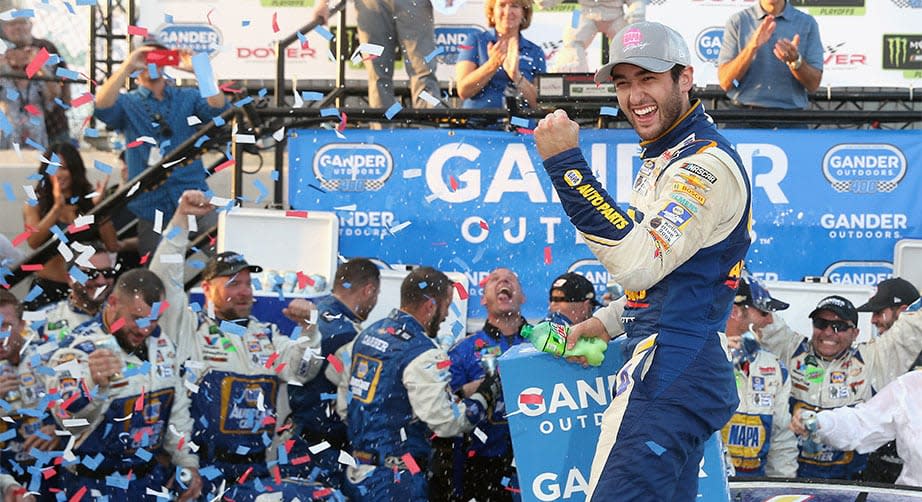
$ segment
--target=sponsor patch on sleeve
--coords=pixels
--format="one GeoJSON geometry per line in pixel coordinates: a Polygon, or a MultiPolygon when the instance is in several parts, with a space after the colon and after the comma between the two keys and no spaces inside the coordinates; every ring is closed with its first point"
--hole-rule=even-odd
{"type": "Polygon", "coordinates": [[[698,165],[690,163],[685,163],[679,168],[693,174],[699,178],[711,184],[717,183],[717,177],[712,173],[706,169],[698,165]]]}
{"type": "Polygon", "coordinates": [[[667,251],[682,237],[683,233],[679,227],[663,217],[658,216],[650,219],[651,234],[654,238],[662,247],[663,251],[667,251]]]}
{"type": "Polygon", "coordinates": [[[673,183],[671,189],[672,193],[686,196],[699,205],[705,205],[707,200],[705,196],[698,191],[695,187],[684,183],[673,183]]]}
{"type": "Polygon", "coordinates": [[[565,172],[563,176],[564,181],[570,186],[573,187],[578,185],[582,182],[583,178],[582,174],[576,169],[572,169],[565,172]]]}
{"type": "Polygon", "coordinates": [[[681,230],[693,216],[691,212],[679,203],[675,202],[668,202],[662,210],[657,214],[661,217],[674,225],[681,230]]]}

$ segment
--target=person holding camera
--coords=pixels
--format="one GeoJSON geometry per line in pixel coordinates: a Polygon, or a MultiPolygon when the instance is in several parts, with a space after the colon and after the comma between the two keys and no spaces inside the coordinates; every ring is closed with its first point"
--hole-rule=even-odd
{"type": "MultiPolygon", "coordinates": [[[[207,98],[202,97],[198,87],[175,87],[164,73],[162,64],[174,64],[181,69],[191,72],[191,53],[180,53],[178,63],[171,58],[153,59],[167,49],[160,44],[148,42],[130,53],[120,67],[97,89],[95,116],[113,129],[123,133],[129,143],[139,143],[125,151],[129,180],[136,177],[194,134],[195,130],[188,119],[193,116],[205,123],[223,112],[227,105],[224,94],[220,92],[207,98]],[[120,92],[128,78],[134,78],[138,87],[128,92],[120,92]],[[152,138],[156,145],[148,143],[146,138],[152,138]]],[[[205,170],[200,159],[174,166],[166,181],[151,190],[136,194],[127,206],[139,218],[138,233],[138,251],[141,256],[154,251],[160,238],[159,228],[155,228],[156,211],[162,211],[162,222],[169,222],[176,209],[179,198],[187,190],[208,190],[205,180],[205,170]]],[[[214,223],[215,213],[210,213],[212,220],[200,222],[199,228],[210,228],[214,223]]]]}

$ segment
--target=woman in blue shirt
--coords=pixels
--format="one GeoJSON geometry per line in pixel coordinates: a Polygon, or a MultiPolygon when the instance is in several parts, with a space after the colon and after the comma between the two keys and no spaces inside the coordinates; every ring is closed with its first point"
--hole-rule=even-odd
{"type": "Polygon", "coordinates": [[[456,76],[459,96],[464,99],[463,108],[504,108],[504,94],[507,89],[520,94],[529,107],[536,107],[537,89],[533,82],[536,74],[546,72],[546,63],[543,51],[539,46],[523,38],[520,32],[530,25],[533,9],[533,0],[486,0],[485,11],[489,25],[492,29],[470,36],[460,52],[456,66],[456,76]]]}

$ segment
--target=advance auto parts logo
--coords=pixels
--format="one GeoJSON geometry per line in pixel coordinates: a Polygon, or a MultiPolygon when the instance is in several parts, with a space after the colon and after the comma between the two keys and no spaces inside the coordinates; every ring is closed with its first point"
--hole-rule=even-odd
{"type": "Polygon", "coordinates": [[[883,43],[882,68],[886,70],[902,70],[916,76],[922,74],[922,34],[910,34],[906,35],[886,34],[883,37],[883,43]]]}
{"type": "Polygon", "coordinates": [[[905,175],[907,168],[907,162],[903,153],[895,146],[888,144],[842,144],[832,147],[825,155],[823,161],[823,174],[837,192],[867,193],[890,192],[894,190],[905,175]]]}
{"type": "Polygon", "coordinates": [[[320,148],[314,156],[313,169],[314,174],[323,188],[332,191],[350,192],[373,191],[380,190],[393,172],[393,159],[389,151],[382,146],[371,144],[345,143],[327,145],[320,148]]]}

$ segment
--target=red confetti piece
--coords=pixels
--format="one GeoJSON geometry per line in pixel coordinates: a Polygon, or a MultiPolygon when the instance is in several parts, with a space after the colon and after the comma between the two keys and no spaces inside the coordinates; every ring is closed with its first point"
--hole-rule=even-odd
{"type": "Polygon", "coordinates": [[[480,228],[481,228],[484,230],[489,231],[489,226],[486,221],[481,220],[479,223],[480,228]]]}
{"type": "Polygon", "coordinates": [[[76,108],[93,101],[94,99],[93,94],[87,92],[73,99],[70,104],[74,108],[76,108]]]}
{"type": "Polygon", "coordinates": [[[291,450],[295,442],[295,440],[291,439],[285,441],[284,446],[286,453],[290,453],[291,450]]]}
{"type": "Polygon", "coordinates": [[[158,316],[166,311],[166,310],[170,305],[168,301],[164,300],[160,302],[160,305],[159,310],[157,314],[158,316]]]}
{"type": "Polygon", "coordinates": [[[250,466],[238,480],[238,484],[244,484],[246,480],[250,474],[253,470],[253,466],[250,466]]]}
{"type": "Polygon", "coordinates": [[[474,458],[472,457],[476,456],[476,452],[472,450],[469,450],[467,453],[467,457],[470,458],[474,458]]]}
{"type": "Polygon", "coordinates": [[[211,16],[215,9],[213,8],[207,13],[206,18],[206,19],[209,25],[213,25],[212,21],[210,16],[211,16]]]}
{"type": "Polygon", "coordinates": [[[43,46],[38,52],[31,62],[30,62],[26,68],[26,73],[28,78],[32,78],[39,70],[48,60],[50,56],[47,50],[43,46]]]}
{"type": "Polygon", "coordinates": [[[281,480],[280,470],[278,466],[278,465],[274,466],[273,467],[272,472],[273,478],[275,482],[277,485],[281,485],[282,479],[281,480]]]}
{"type": "Polygon", "coordinates": [[[263,418],[263,419],[261,423],[261,426],[267,426],[272,425],[276,423],[276,419],[273,417],[268,415],[263,418]]]}
{"type": "Polygon", "coordinates": [[[219,86],[220,90],[226,93],[230,93],[237,94],[244,92],[244,90],[242,89],[232,87],[237,81],[232,81],[219,86]]]}
{"type": "Polygon", "coordinates": [[[459,186],[457,180],[453,177],[455,176],[451,175],[449,180],[451,189],[452,192],[457,191],[458,187],[459,186]]]}
{"type": "Polygon", "coordinates": [[[300,271],[298,271],[296,275],[299,289],[303,289],[307,286],[315,286],[315,281],[307,275],[300,271]]]}
{"type": "Polygon", "coordinates": [[[76,227],[72,224],[67,227],[66,232],[69,234],[76,234],[80,232],[82,232],[89,229],[91,225],[84,225],[77,227],[76,227]]]}
{"type": "Polygon", "coordinates": [[[293,465],[300,465],[306,463],[310,461],[310,456],[308,455],[304,455],[304,456],[293,458],[290,463],[293,465]]]}
{"type": "Polygon", "coordinates": [[[478,282],[478,286],[482,288],[485,287],[485,286],[489,280],[490,275],[486,275],[488,276],[483,277],[479,283],[478,282]]]}
{"type": "Polygon", "coordinates": [[[406,466],[410,473],[414,475],[420,472],[420,468],[411,454],[407,453],[403,455],[402,454],[401,458],[406,466]]]}
{"type": "Polygon", "coordinates": [[[144,406],[145,391],[143,387],[142,387],[140,396],[139,397],[135,402],[134,411],[136,412],[140,412],[143,410],[144,406]]]}
{"type": "Polygon", "coordinates": [[[277,359],[278,359],[279,355],[277,352],[273,352],[266,361],[265,366],[268,369],[272,367],[277,359]]]}
{"type": "Polygon", "coordinates": [[[185,443],[185,437],[183,436],[181,436],[177,446],[177,450],[181,450],[183,447],[185,443]]]}
{"type": "Polygon", "coordinates": [[[288,210],[285,214],[286,218],[287,217],[308,218],[308,213],[307,211],[299,210],[288,210]]]}
{"type": "Polygon", "coordinates": [[[324,488],[319,490],[314,490],[312,494],[312,498],[316,499],[328,496],[332,493],[332,489],[328,488],[324,488]]]}
{"type": "Polygon", "coordinates": [[[277,12],[274,12],[272,16],[272,29],[274,33],[278,33],[280,30],[277,20],[277,12]]]}
{"type": "MultiPolygon", "coordinates": [[[[57,470],[52,466],[50,466],[42,470],[42,475],[44,479],[49,479],[53,477],[57,474],[57,470]]],[[[59,459],[63,460],[63,457],[58,457],[59,459]]]]}
{"type": "Polygon", "coordinates": [[[148,260],[150,257],[151,253],[149,252],[140,258],[139,263],[140,265],[144,265],[148,260]]]}
{"type": "Polygon", "coordinates": [[[148,35],[148,29],[140,26],[132,25],[128,25],[127,31],[129,35],[135,35],[143,37],[148,35]]]}
{"type": "Polygon", "coordinates": [[[114,333],[121,329],[126,323],[125,319],[123,318],[119,318],[109,327],[109,331],[110,333],[114,333]]]}
{"type": "Polygon", "coordinates": [[[218,165],[215,169],[215,173],[222,171],[222,170],[235,165],[235,159],[231,158],[218,165]]]}
{"type": "Polygon", "coordinates": [[[485,342],[481,339],[479,338],[475,340],[475,347],[478,349],[482,348],[485,346],[485,342]]]}
{"type": "Polygon", "coordinates": [[[293,424],[291,423],[287,423],[289,424],[283,425],[284,426],[278,428],[277,431],[279,433],[283,432],[293,427],[293,424]]]}
{"type": "Polygon", "coordinates": [[[462,284],[458,282],[454,282],[453,284],[458,294],[459,299],[462,300],[466,300],[469,296],[468,292],[462,284]]]}
{"type": "Polygon", "coordinates": [[[548,265],[552,263],[552,259],[551,248],[549,247],[545,247],[544,250],[544,265],[548,265]]]}
{"type": "Polygon", "coordinates": [[[126,148],[131,149],[131,148],[135,148],[143,144],[144,144],[144,142],[139,140],[135,140],[126,144],[126,148]]]}
{"type": "Polygon", "coordinates": [[[42,111],[38,109],[35,105],[31,104],[29,104],[25,106],[24,105],[23,109],[30,114],[36,116],[42,115],[42,111]]]}
{"type": "Polygon", "coordinates": [[[444,361],[439,361],[436,365],[437,369],[443,369],[448,367],[452,365],[450,360],[442,360],[444,361]]]}
{"type": "Polygon", "coordinates": [[[343,362],[334,354],[329,354],[326,358],[330,365],[332,365],[334,369],[337,373],[341,373],[344,368],[343,362]]]}
{"type": "Polygon", "coordinates": [[[473,46],[469,45],[459,44],[459,48],[462,50],[466,50],[473,49],[473,46]]]}
{"type": "Polygon", "coordinates": [[[79,393],[74,392],[69,398],[68,398],[64,401],[62,403],[60,407],[61,410],[65,410],[79,397],[79,393]]]}
{"type": "Polygon", "coordinates": [[[525,393],[519,395],[519,404],[529,404],[538,405],[543,403],[543,396],[539,394],[523,394],[525,393]]]}
{"type": "Polygon", "coordinates": [[[341,120],[337,128],[338,133],[339,132],[343,132],[345,130],[347,123],[347,116],[345,112],[341,112],[341,120]]]}
{"type": "Polygon", "coordinates": [[[23,232],[22,233],[17,235],[12,241],[13,246],[18,246],[27,239],[30,234],[34,232],[28,229],[23,232]]]}
{"type": "Polygon", "coordinates": [[[516,128],[516,131],[521,134],[529,135],[533,135],[535,130],[531,129],[521,128],[516,128]]]}
{"type": "Polygon", "coordinates": [[[287,364],[283,362],[276,367],[275,371],[278,375],[279,374],[283,371],[287,364]]]}
{"type": "Polygon", "coordinates": [[[24,264],[20,266],[20,267],[22,271],[32,272],[39,271],[43,270],[44,267],[43,264],[24,264]]]}
{"type": "Polygon", "coordinates": [[[69,502],[76,502],[80,501],[87,491],[87,486],[83,485],[69,500],[69,502]]]}

